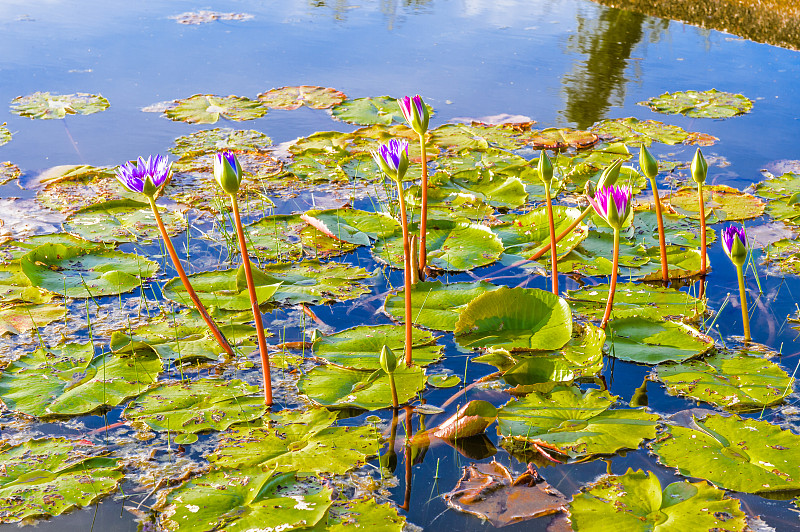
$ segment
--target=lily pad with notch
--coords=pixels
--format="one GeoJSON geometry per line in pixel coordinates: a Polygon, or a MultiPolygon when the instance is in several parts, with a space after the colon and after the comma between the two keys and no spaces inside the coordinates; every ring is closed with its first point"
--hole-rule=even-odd
{"type": "Polygon", "coordinates": [[[257,101],[243,97],[233,96],[222,97],[208,94],[196,94],[188,98],[175,100],[175,105],[164,111],[164,115],[171,120],[197,124],[214,124],[221,118],[236,121],[254,120],[263,116],[267,113],[267,108],[257,101]]]}
{"type": "MultiPolygon", "coordinates": [[[[331,108],[331,114],[335,119],[354,124],[363,125],[381,124],[387,126],[393,123],[403,123],[404,119],[398,101],[394,98],[387,96],[378,96],[380,97],[348,99],[331,108]]],[[[432,116],[433,108],[427,106],[432,116]]]]}
{"type": "MultiPolygon", "coordinates": [[[[324,359],[333,364],[348,368],[374,371],[380,368],[379,357],[384,344],[398,354],[403,352],[405,345],[405,327],[396,325],[361,325],[330,335],[321,336],[313,344],[313,355],[324,359]]],[[[412,350],[414,363],[425,367],[442,359],[444,347],[436,344],[436,338],[429,331],[413,328],[412,333],[412,350]]]]}
{"type": "Polygon", "coordinates": [[[629,317],[612,319],[608,324],[607,331],[606,349],[609,355],[622,360],[644,364],[659,364],[665,362],[681,362],[702,355],[715,346],[713,340],[687,324],[674,321],[666,321],[636,315],[635,309],[629,317]]]}
{"type": "MultiPolygon", "coordinates": [[[[688,293],[674,288],[633,283],[618,283],[614,294],[613,309],[615,313],[619,314],[647,316],[655,319],[678,318],[685,320],[694,320],[704,315],[706,308],[705,301],[692,296],[688,293]]],[[[599,284],[569,291],[570,305],[575,312],[586,316],[592,319],[600,319],[605,309],[605,305],[608,297],[609,284],[599,284]]]]}
{"type": "Polygon", "coordinates": [[[638,103],[648,107],[656,112],[666,114],[682,114],[692,118],[712,118],[716,119],[727,118],[747,113],[753,108],[753,101],[740,94],[735,94],[711,89],[704,91],[689,90],[663,94],[638,103]]]}
{"type": "MultiPolygon", "coordinates": [[[[704,194],[705,208],[707,223],[715,223],[725,221],[738,221],[751,219],[763,215],[766,206],[762,200],[752,195],[725,185],[707,185],[703,187],[704,194]]],[[[691,187],[684,187],[667,197],[668,204],[680,213],[699,220],[699,208],[696,188],[691,187]]]]}
{"type": "Polygon", "coordinates": [[[272,145],[272,139],[260,131],[252,130],[236,130],[229,128],[214,128],[198,131],[175,139],[174,146],[168,151],[181,158],[209,154],[221,151],[233,151],[262,152],[272,145]]]}

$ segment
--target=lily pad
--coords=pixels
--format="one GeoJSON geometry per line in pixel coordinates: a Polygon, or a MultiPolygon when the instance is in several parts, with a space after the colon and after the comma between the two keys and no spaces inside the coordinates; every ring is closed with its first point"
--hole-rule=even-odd
{"type": "Polygon", "coordinates": [[[351,266],[344,263],[328,262],[321,262],[317,260],[308,260],[296,263],[278,263],[265,266],[259,270],[253,270],[255,284],[281,283],[273,297],[273,301],[289,304],[307,303],[313,305],[328,302],[350,300],[370,292],[370,288],[359,281],[369,278],[372,275],[363,268],[351,266]]]}
{"type": "Polygon", "coordinates": [[[60,515],[72,509],[90,505],[102,497],[114,491],[124,475],[116,460],[106,457],[107,452],[97,447],[62,438],[34,439],[15,446],[4,443],[0,450],[0,523],[14,523],[31,517],[47,517],[60,515]]]}
{"type": "MultiPolygon", "coordinates": [[[[613,234],[605,232],[591,231],[579,245],[558,262],[560,271],[570,271],[587,276],[610,275],[612,271],[613,243],[613,234]]],[[[629,275],[651,260],[644,246],[630,239],[622,239],[620,243],[619,267],[621,275],[629,275]]]]}
{"type": "Polygon", "coordinates": [[[300,486],[292,473],[263,472],[259,467],[240,470],[215,470],[194,478],[174,489],[160,499],[158,503],[160,523],[165,530],[179,530],[187,532],[202,532],[210,530],[223,530],[236,531],[258,530],[289,531],[312,527],[323,519],[331,503],[332,489],[326,488],[300,486]]]}
{"type": "Polygon", "coordinates": [[[670,145],[699,143],[704,146],[712,144],[717,139],[711,136],[688,132],[677,126],[665,124],[657,121],[649,120],[641,121],[632,117],[627,118],[611,119],[604,120],[592,128],[592,132],[604,137],[611,138],[623,142],[627,145],[633,147],[649,146],[655,141],[670,145]]]}
{"type": "MultiPolygon", "coordinates": [[[[671,279],[683,279],[693,277],[699,274],[701,270],[701,254],[699,249],[683,247],[684,246],[667,245],[665,249],[668,267],[668,274],[671,279]]],[[[628,273],[630,278],[642,281],[658,281],[662,279],[660,255],[660,250],[657,246],[648,248],[646,252],[651,261],[634,271],[628,273]]],[[[707,259],[707,265],[711,262],[707,259]]]]}
{"type": "Polygon", "coordinates": [[[451,388],[461,383],[461,378],[456,375],[434,374],[436,375],[429,375],[427,378],[427,384],[433,387],[438,388],[451,388]]]}
{"type": "Polygon", "coordinates": [[[12,303],[48,303],[53,299],[53,295],[50,293],[32,285],[30,281],[23,272],[21,267],[20,260],[14,259],[0,265],[0,305],[12,303]]]}
{"type": "Polygon", "coordinates": [[[599,136],[590,131],[580,130],[576,130],[568,128],[548,128],[543,130],[532,130],[524,135],[524,139],[532,146],[536,149],[559,150],[567,148],[571,148],[580,149],[592,147],[599,142],[599,136]]]}
{"type": "MultiPolygon", "coordinates": [[[[64,230],[87,240],[99,242],[145,242],[160,238],[160,233],[151,208],[148,204],[131,200],[113,200],[108,202],[97,204],[82,208],[70,215],[64,225],[64,230]]],[[[183,231],[186,227],[186,221],[180,213],[174,210],[166,210],[160,215],[168,233],[173,236],[183,231]]]]}
{"type": "Polygon", "coordinates": [[[201,124],[214,124],[221,118],[236,121],[252,120],[264,116],[268,109],[259,102],[242,97],[234,96],[221,97],[213,95],[196,94],[188,98],[175,100],[175,106],[168,109],[163,114],[170,120],[201,124]]]}
{"type": "MultiPolygon", "coordinates": [[[[7,143],[12,139],[12,135],[6,126],[6,123],[3,123],[0,127],[0,146],[1,146],[7,143]]],[[[6,177],[0,177],[0,185],[4,184],[8,182],[8,178],[6,177]]],[[[11,164],[7,162],[1,164],[6,165],[11,164]]],[[[0,176],[3,176],[4,172],[0,174],[0,176]]]]}
{"type": "Polygon", "coordinates": [[[308,225],[301,215],[275,215],[267,216],[256,222],[245,226],[245,232],[248,245],[261,260],[287,261],[309,258],[331,257],[352,251],[356,246],[352,244],[333,238],[313,227],[308,225]]]}
{"type": "Polygon", "coordinates": [[[296,109],[304,105],[313,109],[326,109],[342,103],[346,97],[344,93],[335,89],[316,86],[303,85],[272,89],[258,95],[258,100],[268,107],[273,109],[290,110],[296,109]]]}
{"type": "MultiPolygon", "coordinates": [[[[694,297],[685,292],[672,288],[632,283],[617,283],[613,304],[614,315],[625,316],[646,316],[655,319],[663,319],[671,317],[687,320],[693,320],[705,314],[706,306],[704,301],[694,297]]],[[[575,312],[589,317],[593,319],[600,319],[604,311],[608,295],[608,284],[602,284],[569,291],[570,297],[570,305],[575,312]]]]}
{"type": "MultiPolygon", "coordinates": [[[[323,406],[338,408],[354,407],[369,410],[375,410],[392,406],[392,398],[388,376],[383,370],[369,371],[356,370],[329,365],[325,365],[313,369],[301,377],[297,389],[312,401],[323,406]]],[[[398,399],[401,404],[408,402],[425,387],[425,372],[420,366],[408,367],[400,363],[394,374],[398,399]]]]}
{"type": "Polygon", "coordinates": [[[36,92],[29,95],[16,97],[11,102],[11,113],[33,119],[59,119],[64,118],[69,114],[79,114],[88,115],[106,110],[110,105],[107,99],[99,95],[80,93],[65,95],[52,94],[48,92],[36,92]]]}
{"type": "Polygon", "coordinates": [[[338,414],[317,408],[301,412],[285,410],[271,416],[268,427],[251,428],[245,427],[235,428],[223,434],[215,451],[207,457],[209,461],[219,467],[240,469],[258,465],[264,470],[291,471],[309,474],[343,474],[364,464],[369,457],[377,455],[380,447],[380,433],[372,426],[353,427],[333,426],[338,414]]]}
{"type": "MultiPolygon", "coordinates": [[[[379,356],[384,345],[398,353],[402,353],[405,346],[405,327],[394,325],[379,325],[373,326],[363,325],[351,328],[335,334],[320,337],[313,345],[313,355],[322,358],[333,364],[349,368],[375,371],[380,368],[379,356]]],[[[435,345],[436,339],[430,332],[418,329],[412,329],[412,350],[414,363],[422,366],[426,366],[438,361],[443,355],[443,346],[435,345]]]]}
{"type": "Polygon", "coordinates": [[[344,183],[349,181],[348,175],[344,168],[345,159],[341,157],[341,154],[332,154],[320,152],[307,152],[293,156],[292,164],[289,164],[285,170],[298,179],[303,183],[308,185],[312,184],[333,183],[344,183]]]}
{"type": "Polygon", "coordinates": [[[498,432],[504,438],[503,445],[513,453],[533,452],[533,443],[546,445],[548,449],[555,449],[571,458],[600,454],[612,454],[623,449],[636,449],[646,439],[655,438],[659,417],[642,409],[611,409],[619,399],[605,391],[593,389],[582,393],[578,387],[557,387],[548,393],[533,392],[523,398],[512,400],[501,408],[498,414],[498,432]]]}
{"type": "Polygon", "coordinates": [[[664,532],[675,530],[720,530],[742,532],[748,528],[745,514],[740,508],[740,501],[734,498],[724,498],[725,492],[714,487],[705,482],[673,482],[663,489],[654,472],[629,469],[623,476],[608,476],[582,489],[581,493],[575,495],[570,505],[570,518],[574,531],[601,530],[664,532]]]}
{"type": "Polygon", "coordinates": [[[681,362],[703,354],[712,348],[714,344],[712,339],[686,324],[674,321],[664,321],[636,315],[619,319],[613,319],[608,323],[606,349],[611,356],[623,360],[646,364],[657,364],[668,361],[681,362]]]}
{"type": "MultiPolygon", "coordinates": [[[[699,216],[695,219],[679,214],[662,211],[665,237],[665,243],[669,245],[694,248],[699,248],[701,243],[699,216]]],[[[658,225],[654,210],[648,210],[636,211],[633,222],[633,237],[648,247],[659,247],[658,225]]],[[[706,239],[708,245],[716,241],[716,231],[711,227],[706,227],[706,239]]]]}
{"type": "Polygon", "coordinates": [[[480,201],[495,208],[508,209],[518,208],[525,204],[528,196],[525,186],[519,177],[512,175],[508,176],[496,174],[489,170],[483,169],[470,169],[450,175],[438,171],[429,182],[429,187],[436,188],[441,191],[464,196],[480,201]]]}
{"type": "Polygon", "coordinates": [[[401,233],[400,223],[386,213],[362,211],[362,210],[342,208],[321,211],[317,210],[307,211],[301,218],[321,232],[337,240],[352,244],[369,246],[373,240],[377,240],[401,233]]]}
{"type": "Polygon", "coordinates": [[[800,242],[796,240],[783,239],[769,245],[765,249],[765,262],[770,265],[777,267],[782,272],[795,275],[800,275],[800,242]]]}
{"type": "Polygon", "coordinates": [[[195,433],[207,430],[223,430],[236,423],[252,421],[261,417],[266,410],[263,395],[259,395],[259,389],[237,380],[200,379],[192,382],[179,382],[165,383],[149,390],[130,403],[122,414],[126,419],[147,424],[152,429],[159,432],[186,433],[195,433]]]}
{"type": "MultiPolygon", "coordinates": [[[[499,236],[502,241],[507,253],[524,256],[531,256],[550,243],[549,221],[545,207],[520,215],[508,215],[500,219],[508,223],[492,226],[492,231],[499,236]]],[[[588,226],[580,224],[556,245],[556,251],[559,258],[564,257],[579,245],[588,236],[588,226]]],[[[582,214],[579,209],[557,205],[552,207],[556,236],[562,232],[582,214]]],[[[543,259],[551,257],[549,251],[543,259]]]]}
{"type": "Polygon", "coordinates": [[[521,132],[505,125],[471,124],[444,124],[430,131],[431,142],[452,152],[461,152],[465,150],[486,150],[493,148],[507,150],[521,149],[526,143],[521,139],[521,132]]]}
{"type": "MultiPolygon", "coordinates": [[[[252,308],[243,266],[236,269],[214,271],[191,275],[190,280],[193,288],[204,305],[208,307],[215,307],[226,310],[246,310],[252,308]]],[[[163,293],[165,297],[187,306],[194,306],[183,284],[179,278],[174,278],[164,285],[163,293]]],[[[256,281],[254,276],[255,289],[258,303],[263,304],[273,296],[279,285],[279,281],[267,280],[260,278],[256,281]]]]}
{"type": "MultiPolygon", "coordinates": [[[[404,119],[397,100],[388,96],[380,96],[371,98],[362,98],[346,100],[330,109],[332,116],[336,119],[353,124],[364,125],[380,124],[388,126],[393,123],[404,123],[404,119]]],[[[433,109],[428,105],[429,113],[433,115],[433,109]]]]}
{"type": "Polygon", "coordinates": [[[690,90],[663,94],[638,104],[650,107],[653,111],[665,114],[683,114],[692,118],[727,118],[747,113],[753,108],[753,101],[742,95],[719,91],[713,89],[703,91],[690,90]]]}
{"type": "Polygon", "coordinates": [[[262,152],[272,145],[272,139],[265,134],[255,130],[236,130],[228,128],[215,128],[198,131],[176,139],[174,147],[170,148],[170,152],[181,158],[190,157],[223,151],[245,151],[262,152]]]}
{"type": "Polygon", "coordinates": [[[138,255],[112,250],[96,250],[80,246],[66,246],[59,244],[43,244],[21,258],[21,268],[33,285],[68,297],[85,298],[121,294],[140,286],[143,281],[153,276],[158,268],[158,264],[138,255]]]}
{"type": "Polygon", "coordinates": [[[795,451],[800,444],[800,437],[768,422],[732,416],[711,415],[702,419],[694,418],[694,428],[679,426],[670,426],[666,434],[649,445],[662,464],[668,467],[677,467],[681,475],[706,479],[722,488],[741,492],[784,497],[800,493],[800,458],[795,451]]]}
{"type": "Polygon", "coordinates": [[[311,532],[349,532],[354,526],[369,530],[379,530],[389,532],[401,532],[405,529],[406,521],[405,517],[399,515],[395,506],[390,502],[378,504],[374,498],[363,497],[359,499],[342,500],[334,501],[329,510],[325,523],[320,522],[311,532]]]}
{"type": "MultiPolygon", "coordinates": [[[[459,316],[464,307],[476,297],[497,287],[485,281],[470,283],[458,283],[444,284],[438,281],[419,282],[412,285],[411,297],[413,324],[437,330],[453,331],[459,316]]],[[[405,322],[405,291],[403,290],[395,294],[388,295],[384,303],[384,311],[400,322],[405,322]]]]}
{"type": "Polygon", "coordinates": [[[758,184],[755,190],[756,194],[769,200],[766,207],[766,211],[772,218],[796,225],[800,223],[800,202],[797,201],[800,196],[800,173],[787,172],[778,177],[772,177],[758,184]]]}
{"type": "Polygon", "coordinates": [[[140,356],[94,355],[94,347],[88,342],[84,344],[68,344],[62,347],[46,349],[42,348],[24,355],[5,368],[0,379],[0,397],[8,409],[39,417],[48,416],[85,414],[103,406],[115,406],[127,399],[143,392],[155,381],[162,369],[161,361],[153,353],[140,356]]]}
{"type": "Polygon", "coordinates": [[[63,319],[66,313],[65,305],[61,304],[19,304],[5,308],[0,308],[0,335],[7,334],[18,334],[44,326],[55,321],[63,319]]]}
{"type": "Polygon", "coordinates": [[[741,411],[756,410],[779,403],[792,392],[794,379],[790,378],[786,371],[777,364],[758,356],[748,354],[723,351],[701,360],[692,360],[676,365],[661,365],[656,368],[657,379],[666,384],[669,393],[673,395],[684,395],[698,401],[703,401],[728,409],[741,411]]]}
{"type": "Polygon", "coordinates": [[[560,349],[570,340],[572,332],[572,318],[569,306],[564,299],[544,290],[502,287],[496,290],[485,293],[477,297],[465,307],[456,323],[454,333],[458,344],[467,348],[473,348],[493,346],[514,350],[549,350],[560,349]]]}
{"type": "Polygon", "coordinates": [[[108,201],[122,199],[128,199],[141,202],[142,196],[127,190],[115,177],[115,172],[113,168],[84,165],[63,165],[51,168],[42,173],[37,179],[46,187],[37,193],[37,200],[45,206],[69,215],[81,208],[108,201]]]}
{"type": "MultiPolygon", "coordinates": [[[[708,185],[703,188],[706,205],[705,210],[708,223],[715,223],[725,221],[738,221],[756,218],[764,213],[765,205],[763,201],[754,196],[725,185],[708,185]]],[[[669,205],[680,213],[699,220],[699,208],[696,188],[691,187],[683,187],[668,197],[669,205]]]]}

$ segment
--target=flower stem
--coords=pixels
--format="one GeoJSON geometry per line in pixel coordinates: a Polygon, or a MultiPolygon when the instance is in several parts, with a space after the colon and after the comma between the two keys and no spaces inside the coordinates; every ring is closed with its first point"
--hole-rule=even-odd
{"type": "Polygon", "coordinates": [[[662,278],[664,283],[669,283],[669,277],[666,250],[664,226],[663,221],[660,198],[657,187],[655,177],[650,179],[650,181],[654,196],[654,201],[656,213],[659,235],[660,256],[661,260],[662,278]]]}
{"type": "Polygon", "coordinates": [[[161,218],[153,196],[148,198],[156,221],[163,240],[175,268],[189,296],[196,308],[214,336],[217,342],[230,357],[234,354],[231,346],[214,321],[210,316],[191,285],[189,280],[183,268],[161,218]]]}
{"type": "Polygon", "coordinates": [[[419,135],[420,143],[422,168],[421,189],[421,206],[419,242],[419,259],[420,279],[425,279],[425,269],[427,265],[426,233],[427,221],[428,185],[427,156],[424,133],[419,135]]]}
{"type": "Polygon", "coordinates": [[[392,405],[394,409],[399,409],[399,404],[396,387],[395,379],[393,373],[389,373],[388,375],[391,394],[392,396],[392,405]]]}
{"type": "Polygon", "coordinates": [[[263,324],[262,317],[259,307],[258,300],[252,275],[251,266],[240,216],[237,199],[235,194],[230,194],[232,208],[242,260],[245,275],[257,334],[259,350],[261,358],[264,387],[265,404],[269,406],[273,405],[269,359],[263,324]]]}
{"type": "MultiPolygon", "coordinates": [[[[399,204],[403,234],[404,268],[405,317],[405,362],[407,366],[411,366],[412,362],[412,318],[411,295],[411,256],[410,243],[405,202],[403,190],[402,181],[398,180],[396,181],[398,192],[399,204]]],[[[425,246],[421,244],[421,250],[425,246]]]]}
{"type": "MultiPolygon", "coordinates": [[[[547,212],[549,222],[550,242],[556,242],[552,203],[550,188],[550,184],[546,184],[545,189],[547,212]]],[[[556,245],[551,245],[552,281],[552,292],[557,296],[559,292],[558,280],[557,249],[556,245]]]]}
{"type": "Polygon", "coordinates": [[[736,265],[739,289],[740,303],[742,312],[743,328],[744,339],[745,343],[749,342],[751,338],[749,320],[747,299],[745,287],[743,265],[736,265]]]}
{"type": "Polygon", "coordinates": [[[706,257],[707,244],[706,231],[706,221],[703,188],[703,183],[698,183],[698,197],[700,217],[701,235],[701,266],[700,275],[705,275],[707,270],[706,257]]]}
{"type": "Polygon", "coordinates": [[[614,239],[613,258],[611,278],[606,308],[604,314],[600,327],[604,330],[610,317],[617,281],[619,257],[620,237],[620,229],[614,229],[614,239]]]}

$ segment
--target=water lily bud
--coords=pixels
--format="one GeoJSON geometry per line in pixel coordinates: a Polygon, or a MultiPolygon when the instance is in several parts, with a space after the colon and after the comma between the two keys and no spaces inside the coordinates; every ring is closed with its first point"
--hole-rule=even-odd
{"type": "Polygon", "coordinates": [[[540,178],[546,186],[549,186],[552,181],[553,177],[553,166],[551,161],[545,150],[541,150],[538,162],[538,170],[540,178]]]}
{"type": "Polygon", "coordinates": [[[736,266],[742,266],[746,262],[747,254],[747,248],[746,237],[743,227],[731,225],[721,230],[723,248],[725,252],[736,266]]]}
{"type": "Polygon", "coordinates": [[[214,172],[215,178],[223,190],[228,194],[235,194],[239,190],[242,177],[242,169],[235,155],[230,152],[227,151],[223,152],[218,152],[215,157],[214,164],[214,172]]]}
{"type": "Polygon", "coordinates": [[[398,101],[400,107],[403,115],[410,127],[419,135],[423,135],[428,129],[430,115],[427,107],[422,100],[419,94],[412,98],[407,96],[398,101]]]}
{"type": "Polygon", "coordinates": [[[640,150],[639,163],[642,173],[649,179],[653,179],[658,173],[658,164],[655,158],[650,153],[648,149],[643,145],[640,150]]]}
{"type": "Polygon", "coordinates": [[[623,161],[623,159],[617,159],[610,165],[603,170],[597,184],[597,189],[613,185],[618,181],[620,171],[623,161]]]}
{"type": "Polygon", "coordinates": [[[691,163],[691,172],[692,178],[696,183],[701,184],[705,182],[707,175],[708,167],[707,163],[702,154],[701,150],[698,148],[691,163]]]}
{"type": "Polygon", "coordinates": [[[393,374],[397,367],[397,359],[392,350],[388,347],[385,344],[382,348],[380,356],[380,364],[382,369],[388,374],[393,374]]]}
{"type": "Polygon", "coordinates": [[[402,181],[409,165],[408,156],[408,142],[404,140],[392,139],[386,144],[380,145],[378,150],[371,152],[374,159],[384,174],[396,181],[402,181]]]}

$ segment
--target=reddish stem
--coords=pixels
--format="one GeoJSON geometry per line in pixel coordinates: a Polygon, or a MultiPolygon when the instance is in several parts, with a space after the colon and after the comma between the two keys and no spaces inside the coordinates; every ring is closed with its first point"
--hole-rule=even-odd
{"type": "Polygon", "coordinates": [[[659,235],[660,256],[661,260],[662,278],[664,283],[669,283],[669,277],[666,251],[665,236],[660,199],[655,178],[650,178],[651,184],[653,190],[655,207],[656,212],[659,235]]]}
{"type": "Polygon", "coordinates": [[[613,258],[611,278],[607,303],[602,321],[600,325],[604,330],[610,317],[617,281],[618,266],[619,258],[620,236],[620,229],[614,229],[614,239],[613,258]]]}
{"type": "MultiPolygon", "coordinates": [[[[405,313],[405,335],[406,339],[405,352],[405,362],[407,366],[411,366],[412,362],[412,317],[411,294],[411,254],[405,202],[403,192],[402,181],[398,179],[396,182],[398,190],[399,204],[403,234],[404,266],[405,313]]],[[[424,249],[423,245],[420,249],[424,249]]]]}
{"type": "MultiPolygon", "coordinates": [[[[556,242],[556,239],[552,206],[552,202],[549,183],[545,187],[547,210],[549,221],[550,242],[556,242]]],[[[557,252],[556,245],[551,245],[552,281],[552,290],[555,295],[558,295],[559,291],[558,279],[557,252]]]]}
{"type": "Polygon", "coordinates": [[[701,269],[700,274],[705,275],[707,270],[706,257],[707,242],[706,235],[706,221],[703,191],[703,184],[698,182],[698,196],[700,216],[701,236],[701,269]]]}
{"type": "Polygon", "coordinates": [[[419,135],[420,141],[422,167],[421,190],[421,207],[419,251],[419,278],[425,280],[425,269],[427,265],[426,232],[427,221],[428,185],[427,157],[424,133],[419,135]]]}

